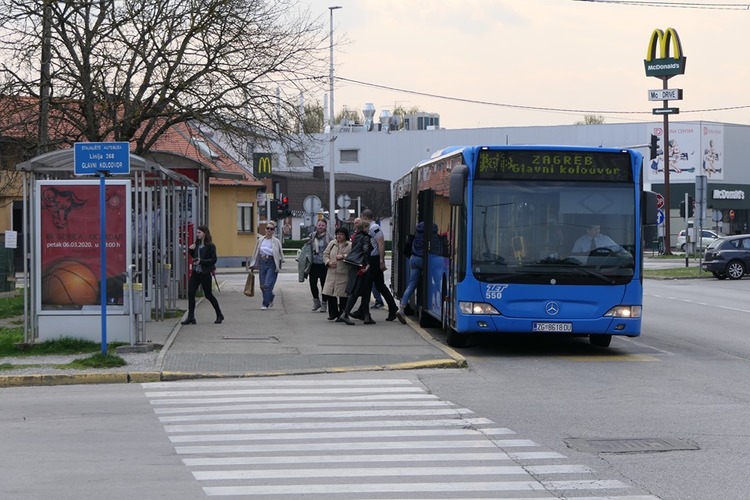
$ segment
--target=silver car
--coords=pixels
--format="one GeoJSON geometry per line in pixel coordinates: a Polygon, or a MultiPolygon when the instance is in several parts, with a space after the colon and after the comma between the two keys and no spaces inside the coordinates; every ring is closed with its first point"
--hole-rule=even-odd
{"type": "MultiPolygon", "coordinates": [[[[699,249],[703,249],[707,247],[712,242],[718,238],[724,236],[712,230],[703,229],[701,233],[702,237],[699,245],[698,246],[699,249]]],[[[683,230],[678,233],[677,242],[677,247],[682,251],[686,251],[686,232],[687,231],[683,230]]]]}

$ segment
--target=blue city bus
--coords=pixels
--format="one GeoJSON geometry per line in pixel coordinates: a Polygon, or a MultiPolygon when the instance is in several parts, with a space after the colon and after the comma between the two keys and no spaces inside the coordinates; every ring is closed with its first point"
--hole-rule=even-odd
{"type": "Polygon", "coordinates": [[[420,326],[444,328],[449,346],[462,347],[473,334],[505,333],[539,335],[588,336],[592,345],[608,347],[614,334],[636,338],[641,332],[644,226],[656,224],[656,194],[643,191],[642,156],[637,150],[562,146],[473,146],[445,148],[421,163],[394,183],[394,224],[392,284],[396,297],[402,297],[408,280],[409,260],[402,252],[406,238],[422,221],[424,230],[424,272],[407,309],[417,314],[420,326]],[[593,225],[612,243],[574,249],[577,239],[594,231],[593,225]]]}

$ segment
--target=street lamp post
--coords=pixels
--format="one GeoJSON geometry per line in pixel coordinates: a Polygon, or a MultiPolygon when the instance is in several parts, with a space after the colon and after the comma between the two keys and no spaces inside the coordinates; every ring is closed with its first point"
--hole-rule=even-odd
{"type": "Polygon", "coordinates": [[[334,220],[335,214],[335,178],[334,169],[335,160],[334,156],[335,152],[334,143],[335,139],[334,132],[334,123],[335,119],[334,104],[334,61],[333,50],[334,46],[333,35],[333,14],[334,10],[341,9],[341,6],[329,6],[330,20],[330,33],[329,37],[330,53],[329,93],[329,218],[328,231],[333,238],[335,231],[335,224],[334,220]]]}

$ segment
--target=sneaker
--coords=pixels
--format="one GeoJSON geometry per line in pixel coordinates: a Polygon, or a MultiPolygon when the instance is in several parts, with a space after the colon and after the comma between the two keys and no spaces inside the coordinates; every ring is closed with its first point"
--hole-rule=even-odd
{"type": "Polygon", "coordinates": [[[374,309],[380,309],[384,307],[384,303],[380,302],[375,302],[375,304],[371,307],[374,309]]]}
{"type": "Polygon", "coordinates": [[[268,307],[269,309],[273,307],[274,306],[274,302],[273,301],[271,302],[270,303],[268,307]]]}
{"type": "Polygon", "coordinates": [[[405,317],[402,309],[400,309],[396,312],[396,316],[397,318],[402,324],[406,324],[406,319],[405,317]]]}
{"type": "Polygon", "coordinates": [[[263,310],[267,310],[270,308],[267,306],[263,306],[259,309],[263,310]]]}

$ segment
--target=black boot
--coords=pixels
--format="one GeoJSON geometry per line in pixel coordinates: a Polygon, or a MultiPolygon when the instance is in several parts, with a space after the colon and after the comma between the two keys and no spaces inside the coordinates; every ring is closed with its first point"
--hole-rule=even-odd
{"type": "Polygon", "coordinates": [[[195,318],[188,318],[180,323],[183,325],[197,324],[195,318]]]}
{"type": "Polygon", "coordinates": [[[224,317],[222,313],[219,313],[217,316],[216,321],[215,319],[215,324],[221,324],[225,318],[224,317]]]}
{"type": "Polygon", "coordinates": [[[368,325],[370,324],[374,324],[376,323],[372,318],[370,314],[369,313],[365,315],[364,323],[362,323],[368,325]]]}
{"type": "Polygon", "coordinates": [[[343,313],[334,321],[338,322],[342,322],[347,324],[348,325],[352,325],[356,324],[350,319],[349,314],[343,313]]]}

